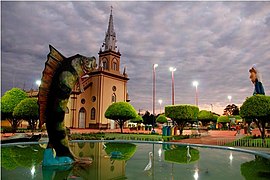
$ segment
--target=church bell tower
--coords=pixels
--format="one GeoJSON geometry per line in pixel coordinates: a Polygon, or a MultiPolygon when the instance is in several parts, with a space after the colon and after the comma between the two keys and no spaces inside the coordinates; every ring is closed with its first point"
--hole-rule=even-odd
{"type": "Polygon", "coordinates": [[[105,34],[105,38],[101,48],[100,47],[99,56],[99,65],[103,70],[112,72],[113,73],[120,74],[120,57],[121,55],[116,45],[117,40],[116,39],[116,34],[114,28],[113,21],[112,6],[111,8],[111,12],[109,20],[108,28],[106,33],[105,34]]]}

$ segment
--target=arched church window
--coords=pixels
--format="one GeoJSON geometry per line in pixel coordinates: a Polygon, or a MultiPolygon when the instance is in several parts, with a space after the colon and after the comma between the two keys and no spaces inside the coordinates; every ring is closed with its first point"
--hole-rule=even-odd
{"type": "Polygon", "coordinates": [[[115,62],[113,62],[113,70],[117,71],[117,63],[115,62]]]}
{"type": "Polygon", "coordinates": [[[107,60],[103,60],[102,66],[103,64],[103,69],[108,70],[108,64],[107,60]]]}
{"type": "Polygon", "coordinates": [[[83,108],[82,107],[79,111],[79,128],[85,128],[86,113],[86,110],[83,108]]]}
{"type": "Polygon", "coordinates": [[[114,92],[112,95],[112,103],[116,102],[116,94],[114,92]]]}
{"type": "Polygon", "coordinates": [[[95,120],[95,116],[96,112],[95,108],[92,108],[91,111],[91,120],[95,120]]]}

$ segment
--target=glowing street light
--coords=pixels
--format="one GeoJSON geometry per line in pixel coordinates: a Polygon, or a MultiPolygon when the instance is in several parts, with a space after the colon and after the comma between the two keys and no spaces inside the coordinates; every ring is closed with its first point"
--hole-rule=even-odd
{"type": "Polygon", "coordinates": [[[160,115],[161,113],[161,108],[162,100],[160,98],[158,101],[160,105],[160,115]]]}
{"type": "Polygon", "coordinates": [[[172,83],[172,105],[174,105],[174,71],[176,71],[176,68],[172,67],[170,67],[169,70],[171,71],[172,83]]]}
{"type": "Polygon", "coordinates": [[[228,95],[227,99],[228,98],[229,99],[229,103],[231,103],[232,96],[228,95]]]}
{"type": "Polygon", "coordinates": [[[156,86],[155,81],[156,81],[155,72],[156,67],[158,67],[158,64],[153,64],[153,120],[152,124],[153,122],[153,127],[152,128],[154,132],[154,123],[155,109],[155,95],[156,91],[155,86],[156,86]]]}

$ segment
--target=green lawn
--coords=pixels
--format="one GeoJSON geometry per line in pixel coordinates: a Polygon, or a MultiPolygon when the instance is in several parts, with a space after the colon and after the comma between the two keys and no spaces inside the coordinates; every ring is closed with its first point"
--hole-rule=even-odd
{"type": "Polygon", "coordinates": [[[112,139],[125,140],[135,140],[152,141],[162,141],[162,137],[163,136],[154,134],[155,135],[147,134],[129,134],[111,133],[100,133],[92,134],[94,133],[86,134],[81,134],[73,133],[75,134],[71,134],[71,139],[74,140],[97,140],[104,139],[108,140],[112,139]]]}
{"type": "Polygon", "coordinates": [[[225,146],[235,146],[252,147],[265,147],[270,148],[270,138],[265,138],[264,143],[263,140],[260,138],[253,139],[253,137],[252,136],[248,136],[243,138],[242,138],[234,141],[230,143],[225,144],[225,146]]]}

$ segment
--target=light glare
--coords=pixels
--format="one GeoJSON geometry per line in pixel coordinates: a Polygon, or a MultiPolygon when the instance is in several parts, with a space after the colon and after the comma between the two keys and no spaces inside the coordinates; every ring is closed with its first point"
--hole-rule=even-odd
{"type": "Polygon", "coordinates": [[[176,68],[172,67],[170,67],[169,70],[173,72],[174,71],[176,71],[176,68]]]}
{"type": "Polygon", "coordinates": [[[36,83],[39,87],[41,84],[41,80],[36,80],[36,83]]]}
{"type": "Polygon", "coordinates": [[[199,81],[193,81],[193,86],[196,86],[197,87],[199,83],[197,82],[199,81]]]}

